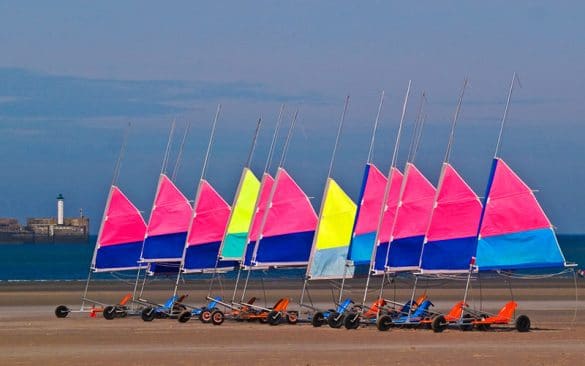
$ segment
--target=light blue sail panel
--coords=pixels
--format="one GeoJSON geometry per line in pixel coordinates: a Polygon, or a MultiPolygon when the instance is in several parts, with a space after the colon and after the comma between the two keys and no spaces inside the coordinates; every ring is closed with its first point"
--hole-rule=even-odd
{"type": "Polygon", "coordinates": [[[476,259],[476,264],[480,271],[488,270],[509,269],[550,268],[561,267],[565,267],[565,261],[553,230],[549,228],[545,228],[515,233],[481,238],[478,243],[476,259]]]}
{"type": "Polygon", "coordinates": [[[360,265],[369,263],[371,259],[373,247],[376,235],[375,231],[370,233],[368,233],[354,236],[350,246],[349,251],[348,259],[353,261],[354,265],[360,265]]]}
{"type": "Polygon", "coordinates": [[[315,255],[311,269],[311,277],[324,278],[342,278],[344,275],[348,277],[353,277],[353,273],[354,267],[348,267],[344,264],[346,263],[347,247],[336,247],[334,248],[322,249],[315,252],[315,255]]]}
{"type": "Polygon", "coordinates": [[[421,263],[421,269],[428,271],[452,271],[469,270],[470,264],[472,257],[476,255],[477,237],[473,236],[471,237],[431,241],[424,244],[424,248],[421,263]]]}

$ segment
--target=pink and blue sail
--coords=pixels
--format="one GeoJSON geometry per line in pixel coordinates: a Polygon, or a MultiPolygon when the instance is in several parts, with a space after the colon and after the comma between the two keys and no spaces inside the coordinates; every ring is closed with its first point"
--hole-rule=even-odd
{"type": "Polygon", "coordinates": [[[387,183],[387,179],[374,164],[367,164],[364,173],[364,177],[360,194],[357,216],[353,235],[348,254],[348,260],[350,260],[356,265],[366,265],[370,263],[373,251],[376,250],[376,263],[375,268],[383,270],[391,227],[394,220],[402,178],[402,174],[397,168],[392,168],[390,185],[386,204],[383,213],[383,219],[380,232],[378,245],[374,246],[380,213],[382,208],[382,203],[385,193],[387,183]]]}
{"type": "Polygon", "coordinates": [[[146,224],[140,212],[117,186],[112,186],[110,190],[102,223],[96,244],[94,255],[92,262],[92,270],[96,272],[105,271],[110,271],[127,270],[141,268],[139,264],[142,245],[146,231],[146,224]]]}
{"type": "Polygon", "coordinates": [[[145,262],[161,262],[180,261],[182,256],[186,237],[192,210],[191,205],[188,200],[170,179],[165,174],[161,174],[157,191],[148,225],[141,259],[145,262]]]}
{"type": "Polygon", "coordinates": [[[477,234],[482,208],[480,199],[465,181],[449,163],[444,162],[437,195],[426,235],[420,262],[420,270],[427,273],[438,272],[460,272],[468,270],[470,261],[476,252],[477,234]]]}
{"type": "Polygon", "coordinates": [[[194,206],[193,218],[184,248],[185,248],[183,267],[183,272],[199,272],[216,268],[222,268],[233,267],[236,262],[230,261],[221,261],[217,262],[221,242],[224,236],[229,219],[231,210],[230,206],[212,186],[209,182],[201,179],[197,201],[194,206]]]}
{"type": "Polygon", "coordinates": [[[257,237],[253,237],[249,244],[245,264],[259,267],[268,266],[278,266],[307,265],[310,254],[318,219],[308,197],[284,168],[279,168],[272,188],[267,207],[268,212],[258,217],[265,217],[265,221],[257,237]]]}
{"type": "Polygon", "coordinates": [[[405,171],[403,184],[401,188],[400,199],[397,210],[388,251],[388,256],[386,264],[387,269],[391,271],[406,271],[418,269],[425,235],[430,219],[436,192],[435,188],[419,170],[411,163],[407,163],[405,171]]]}
{"type": "Polygon", "coordinates": [[[547,268],[566,267],[566,262],[551,224],[532,191],[524,181],[500,158],[494,158],[487,187],[484,208],[481,216],[476,255],[476,267],[481,270],[547,268]]]}

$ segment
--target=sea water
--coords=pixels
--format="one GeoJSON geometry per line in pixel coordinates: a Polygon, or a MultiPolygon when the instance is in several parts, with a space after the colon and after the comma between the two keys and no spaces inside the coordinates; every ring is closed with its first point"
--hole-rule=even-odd
{"type": "MultiPolygon", "coordinates": [[[[90,243],[82,243],[78,244],[66,243],[42,244],[12,244],[0,245],[0,281],[75,281],[87,279],[89,266],[93,254],[96,237],[90,237],[90,243]]],[[[577,263],[579,268],[585,268],[585,235],[558,235],[559,242],[567,261],[577,263]]],[[[272,277],[290,277],[298,278],[302,277],[302,270],[294,270],[290,271],[276,270],[263,274],[272,277]]],[[[134,273],[129,272],[113,274],[100,274],[95,277],[99,279],[109,279],[122,277],[130,279],[134,277],[134,273]]]]}

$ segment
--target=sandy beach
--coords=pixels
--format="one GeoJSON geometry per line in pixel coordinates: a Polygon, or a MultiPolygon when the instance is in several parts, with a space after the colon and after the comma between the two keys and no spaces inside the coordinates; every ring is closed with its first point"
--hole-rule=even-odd
{"type": "MultiPolygon", "coordinates": [[[[314,328],[309,324],[271,326],[257,323],[227,321],[220,327],[193,320],[182,325],[175,320],[157,319],[148,323],[135,316],[107,321],[100,315],[95,318],[79,313],[57,320],[53,312],[57,304],[79,305],[79,297],[83,286],[79,283],[6,283],[0,286],[0,365],[98,365],[102,364],[147,365],[224,365],[228,364],[289,365],[378,365],[382,363],[455,365],[467,363],[495,365],[521,364],[546,365],[579,365],[585,352],[585,302],[579,301],[575,318],[575,293],[571,280],[550,281],[536,288],[534,280],[513,289],[512,295],[519,304],[519,312],[531,316],[533,330],[526,334],[507,329],[466,332],[450,329],[438,335],[429,330],[395,329],[383,333],[371,326],[352,331],[326,327],[314,328]]],[[[263,288],[258,282],[252,284],[248,293],[259,297],[260,304],[269,303],[284,295],[298,301],[299,283],[292,281],[267,282],[263,288]]],[[[434,310],[445,311],[462,295],[461,286],[443,286],[439,288],[428,288],[427,293],[435,304],[434,310]]],[[[495,311],[511,296],[508,288],[488,283],[482,291],[482,307],[488,311],[495,311]]],[[[98,283],[90,294],[105,302],[114,302],[125,294],[128,289],[118,283],[98,283]]],[[[310,294],[315,306],[330,307],[331,292],[326,283],[312,287],[310,294]]],[[[181,291],[190,294],[188,302],[201,305],[207,292],[206,282],[182,286],[181,291]]],[[[154,301],[163,301],[169,294],[168,283],[156,283],[144,294],[154,301]]],[[[410,291],[405,284],[386,291],[386,298],[408,299],[410,291]]],[[[359,297],[358,283],[350,284],[348,295],[359,297]]],[[[225,283],[224,297],[231,297],[230,283],[225,283]]],[[[582,279],[579,285],[579,297],[585,298],[582,279]]],[[[474,290],[475,304],[480,303],[474,290]]]]}

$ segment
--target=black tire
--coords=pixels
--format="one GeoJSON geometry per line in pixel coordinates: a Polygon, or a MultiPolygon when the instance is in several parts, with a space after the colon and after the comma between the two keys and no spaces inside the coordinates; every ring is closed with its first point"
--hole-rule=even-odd
{"type": "Polygon", "coordinates": [[[376,323],[377,329],[380,331],[387,331],[391,328],[392,324],[392,320],[390,316],[388,315],[384,315],[380,317],[379,317],[376,323]]]}
{"type": "Polygon", "coordinates": [[[471,314],[465,314],[461,320],[460,329],[463,331],[469,331],[473,330],[474,325],[472,324],[473,318],[471,314]]]}
{"type": "MultiPolygon", "coordinates": [[[[491,328],[491,324],[479,324],[476,326],[478,330],[483,331],[487,331],[491,328]]],[[[489,317],[490,316],[486,314],[482,314],[480,317],[481,320],[483,320],[489,317]]]]}
{"type": "Polygon", "coordinates": [[[359,327],[360,321],[360,317],[358,314],[354,313],[350,313],[345,317],[344,324],[345,328],[349,330],[356,329],[359,327]]]}
{"type": "Polygon", "coordinates": [[[313,316],[311,320],[311,325],[312,323],[313,327],[320,327],[326,323],[326,321],[323,313],[321,312],[316,312],[313,316]]]}
{"type": "Polygon", "coordinates": [[[515,326],[518,332],[530,332],[531,322],[528,316],[524,315],[519,315],[521,316],[518,316],[515,322],[515,326]]]}
{"type": "Polygon", "coordinates": [[[215,325],[220,325],[224,322],[225,318],[224,314],[220,310],[216,310],[211,313],[211,322],[215,325]]]}
{"type": "Polygon", "coordinates": [[[154,319],[156,315],[155,309],[151,307],[147,307],[142,310],[141,315],[142,320],[146,322],[150,322],[150,321],[154,320],[154,319]]]}
{"type": "Polygon", "coordinates": [[[103,309],[103,317],[108,320],[113,320],[116,316],[116,307],[111,305],[107,306],[103,309]]]}
{"type": "Polygon", "coordinates": [[[68,316],[70,312],[70,310],[67,306],[63,305],[60,305],[55,308],[55,314],[57,318],[64,318],[68,316]]]}
{"type": "Polygon", "coordinates": [[[440,333],[442,332],[446,329],[448,325],[444,316],[443,315],[439,315],[435,317],[434,317],[431,324],[431,327],[434,333],[440,333]]]}
{"type": "Polygon", "coordinates": [[[337,329],[342,327],[344,323],[345,317],[344,315],[336,312],[334,312],[329,315],[327,319],[328,325],[332,328],[337,329]]]}
{"type": "Polygon", "coordinates": [[[291,311],[286,314],[286,319],[288,323],[289,324],[293,325],[297,324],[298,320],[298,313],[295,311],[291,311]]]}
{"type": "Polygon", "coordinates": [[[282,319],[282,313],[274,310],[269,313],[267,318],[270,325],[274,326],[279,325],[282,319]]]}
{"type": "Polygon", "coordinates": [[[269,322],[268,314],[265,313],[267,312],[264,312],[260,314],[266,314],[266,316],[260,316],[259,318],[259,322],[263,324],[265,324],[269,322]]]}
{"type": "Polygon", "coordinates": [[[199,320],[203,323],[209,324],[212,320],[211,314],[212,315],[211,311],[206,309],[201,312],[199,316],[199,320]]]}
{"type": "Polygon", "coordinates": [[[182,323],[186,323],[187,322],[191,319],[192,314],[191,311],[185,310],[187,311],[183,311],[177,318],[178,322],[182,323]]]}

